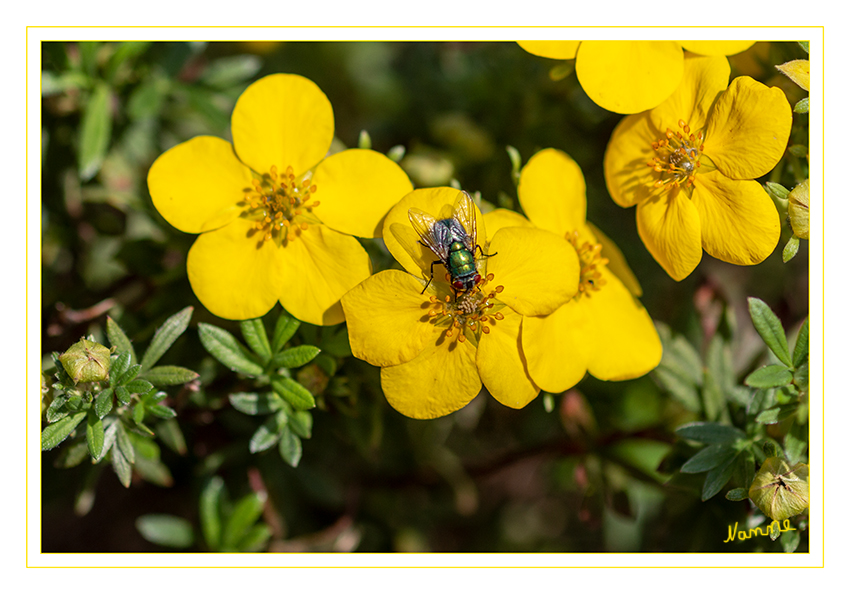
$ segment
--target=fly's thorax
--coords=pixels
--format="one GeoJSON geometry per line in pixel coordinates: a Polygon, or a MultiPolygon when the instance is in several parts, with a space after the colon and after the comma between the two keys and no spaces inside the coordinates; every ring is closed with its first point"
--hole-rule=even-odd
{"type": "MultiPolygon", "coordinates": [[[[504,289],[503,285],[498,285],[486,292],[479,286],[456,295],[445,295],[442,299],[432,293],[428,302],[428,323],[445,330],[440,334],[449,340],[455,337],[460,343],[469,340],[476,346],[482,335],[490,334],[491,330],[505,316],[499,311],[506,306],[497,297],[504,289]]],[[[490,273],[482,283],[492,283],[494,275],[490,273]]]]}
{"type": "Polygon", "coordinates": [[[245,189],[243,199],[237,204],[244,208],[241,217],[254,221],[250,236],[258,239],[258,248],[266,242],[272,241],[280,247],[295,239],[312,224],[321,224],[320,220],[314,213],[314,209],[321,203],[313,197],[318,188],[312,181],[312,171],[297,178],[292,167],[288,167],[284,173],[280,174],[275,166],[271,166],[269,172],[256,177],[253,181],[253,187],[245,189]]]}

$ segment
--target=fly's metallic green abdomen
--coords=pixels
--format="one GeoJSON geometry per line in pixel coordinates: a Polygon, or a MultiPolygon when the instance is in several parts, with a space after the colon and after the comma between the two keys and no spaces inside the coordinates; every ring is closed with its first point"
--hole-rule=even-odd
{"type": "Polygon", "coordinates": [[[463,243],[459,241],[455,241],[450,245],[447,266],[450,276],[454,282],[458,283],[457,289],[469,290],[476,282],[477,270],[473,253],[465,247],[463,243]]]}

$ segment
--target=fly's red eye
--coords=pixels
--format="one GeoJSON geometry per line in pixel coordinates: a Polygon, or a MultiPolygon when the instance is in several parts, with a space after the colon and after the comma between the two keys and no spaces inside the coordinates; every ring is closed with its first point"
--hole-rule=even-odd
{"type": "Polygon", "coordinates": [[[463,287],[463,283],[460,281],[454,281],[452,284],[452,286],[456,289],[462,289],[463,287]]]}

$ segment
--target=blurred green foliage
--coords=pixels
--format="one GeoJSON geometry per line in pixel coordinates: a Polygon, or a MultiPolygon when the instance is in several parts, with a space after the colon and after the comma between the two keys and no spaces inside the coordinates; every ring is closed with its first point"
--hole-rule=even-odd
{"type": "MultiPolygon", "coordinates": [[[[114,480],[93,480],[88,462],[64,469],[62,447],[44,454],[42,551],[51,552],[186,550],[361,551],[807,551],[808,532],[796,531],[794,546],[764,538],[724,543],[730,524],[756,525],[765,520],[749,502],[706,496],[704,475],[678,472],[699,450],[674,431],[689,422],[727,426],[753,421],[745,379],[764,363],[784,364],[786,372],[770,386],[772,401],[760,400],[759,412],[790,403],[778,385],[799,385],[800,361],[773,360],[750,320],[747,296],[758,296],[793,337],[808,314],[808,243],[801,242],[796,257],[784,265],[781,251],[792,235],[781,199],[776,200],[784,225],[778,249],[758,267],[736,267],[705,257],[695,274],[674,283],[649,255],[637,235],[633,211],[620,210],[607,195],[601,160],[618,116],[593,105],[564,64],[529,55],[513,43],[313,42],[191,43],[44,43],[42,51],[42,347],[45,369],[52,367],[51,352],[63,352],[85,335],[107,344],[109,315],[135,344],[151,342],[157,329],[179,309],[194,306],[192,324],[163,358],[164,364],[198,371],[198,385],[168,401],[187,446],[160,452],[172,480],[158,485],[128,476],[129,490],[114,480]],[[236,99],[249,83],[274,71],[301,74],[316,82],[333,104],[338,144],[395,152],[417,187],[458,182],[494,206],[518,209],[513,171],[542,147],[563,149],[579,163],[587,180],[588,219],[616,241],[643,287],[642,302],[665,334],[665,362],[651,376],[620,383],[587,379],[565,394],[542,396],[521,411],[509,410],[482,396],[457,413],[434,421],[409,420],[390,408],[380,391],[379,370],[351,357],[344,327],[321,328],[302,323],[291,337],[291,348],[315,344],[321,352],[291,375],[311,392],[316,405],[297,461],[251,443],[270,416],[244,414],[244,404],[231,396],[252,390],[251,377],[225,369],[204,349],[198,329],[214,325],[236,335],[240,325],[216,319],[197,302],[186,279],[185,257],[195,238],[169,226],[152,207],[145,183],[148,166],[165,150],[200,133],[229,138],[229,117],[236,99]],[[89,505],[74,507],[84,493],[89,505]]],[[[792,106],[807,95],[773,67],[806,54],[796,43],[761,43],[731,60],[733,71],[784,89],[792,106]]],[[[761,427],[793,461],[806,461],[806,421],[795,404],[793,414],[761,427]]],[[[765,180],[790,189],[808,177],[808,154],[795,148],[765,180]]],[[[795,113],[791,145],[808,147],[808,115],[795,113]]],[[[377,271],[391,262],[380,241],[366,241],[377,271]]],[[[747,476],[732,476],[733,487],[744,488],[747,476]]]]}

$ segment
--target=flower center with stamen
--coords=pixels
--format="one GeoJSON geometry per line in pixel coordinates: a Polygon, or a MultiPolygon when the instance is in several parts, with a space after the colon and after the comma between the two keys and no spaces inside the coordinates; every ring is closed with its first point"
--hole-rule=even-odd
{"type": "Polygon", "coordinates": [[[654,187],[659,188],[672,184],[677,187],[683,184],[687,187],[693,185],[704,147],[704,138],[702,130],[694,135],[686,121],[679,119],[678,124],[681,130],[674,132],[668,128],[664,138],[652,142],[652,148],[658,154],[646,165],[661,175],[654,183],[654,187]]]}
{"type": "MultiPolygon", "coordinates": [[[[499,311],[505,305],[495,297],[505,289],[502,285],[498,285],[492,290],[486,293],[479,288],[462,293],[455,298],[448,294],[443,301],[434,295],[429,298],[430,305],[428,315],[432,323],[438,327],[446,328],[444,335],[447,339],[456,335],[459,342],[463,342],[468,339],[476,344],[482,333],[489,334],[492,327],[500,320],[504,319],[504,315],[499,311]]],[[[482,284],[492,281],[495,277],[492,273],[487,275],[482,284]]]]}
{"type": "Polygon", "coordinates": [[[579,257],[580,267],[580,277],[578,291],[574,298],[577,299],[584,295],[591,297],[593,292],[600,290],[606,283],[598,268],[607,264],[609,260],[601,256],[602,244],[596,244],[586,241],[580,244],[578,232],[574,230],[572,233],[568,233],[564,236],[574,247],[579,257]]]}
{"type": "Polygon", "coordinates": [[[318,189],[312,182],[312,171],[296,179],[292,166],[288,166],[284,174],[279,174],[275,165],[260,178],[253,180],[253,187],[245,189],[243,199],[237,204],[245,209],[241,216],[253,221],[252,235],[259,235],[261,244],[272,240],[279,246],[284,246],[307,230],[309,224],[321,223],[312,212],[320,203],[312,197],[318,189]]]}

